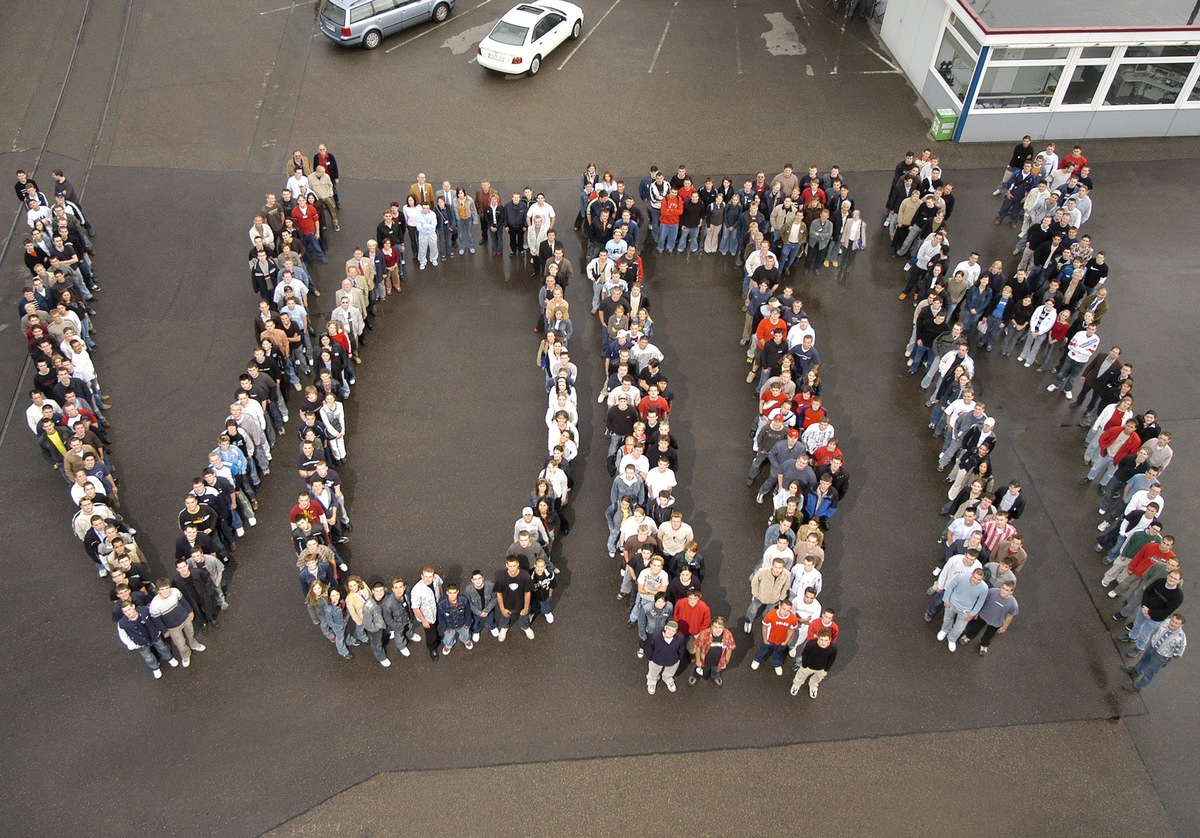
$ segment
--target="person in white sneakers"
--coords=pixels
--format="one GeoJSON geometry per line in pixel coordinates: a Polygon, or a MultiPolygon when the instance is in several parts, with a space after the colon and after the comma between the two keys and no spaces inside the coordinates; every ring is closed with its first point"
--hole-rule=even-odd
{"type": "Polygon", "coordinates": [[[1061,386],[1064,391],[1064,396],[1069,400],[1074,397],[1072,390],[1076,379],[1087,363],[1101,346],[1096,323],[1089,323],[1084,330],[1078,331],[1070,340],[1061,366],[1053,381],[1047,388],[1047,392],[1053,392],[1061,386]]]}
{"type": "Polygon", "coordinates": [[[816,698],[820,684],[828,674],[837,656],[837,647],[833,640],[833,632],[827,628],[822,628],[817,632],[816,637],[806,642],[797,662],[796,671],[790,691],[791,696],[797,696],[803,683],[808,680],[810,698],[816,698]]]}
{"type": "Polygon", "coordinates": [[[985,574],[983,567],[978,567],[969,574],[960,574],[951,581],[945,590],[944,599],[945,608],[941,630],[937,634],[937,641],[948,640],[948,647],[951,652],[956,651],[958,639],[966,629],[968,623],[978,616],[985,602],[990,589],[984,580],[985,574]]]}
{"type": "Polygon", "coordinates": [[[128,649],[138,652],[152,672],[154,679],[161,679],[162,673],[160,661],[165,661],[172,667],[178,666],[178,662],[172,655],[159,629],[155,624],[147,606],[139,606],[131,601],[126,601],[121,608],[122,616],[118,622],[118,637],[128,649]]]}

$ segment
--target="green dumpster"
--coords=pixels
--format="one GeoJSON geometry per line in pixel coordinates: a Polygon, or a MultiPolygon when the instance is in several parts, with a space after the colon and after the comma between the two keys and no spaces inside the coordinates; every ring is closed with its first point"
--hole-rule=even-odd
{"type": "Polygon", "coordinates": [[[952,140],[957,122],[958,116],[952,109],[937,109],[932,122],[930,131],[934,139],[939,141],[952,140]]]}

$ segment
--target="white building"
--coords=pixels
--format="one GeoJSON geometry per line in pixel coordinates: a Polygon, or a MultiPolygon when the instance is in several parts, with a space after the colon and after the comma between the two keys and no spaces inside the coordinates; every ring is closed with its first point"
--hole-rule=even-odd
{"type": "Polygon", "coordinates": [[[1196,135],[1200,130],[1200,28],[1196,24],[1200,0],[1088,0],[1068,3],[1061,0],[888,0],[880,36],[930,109],[951,109],[959,115],[953,136],[954,141],[1006,140],[1025,135],[1078,139],[1138,136],[1196,135]]]}

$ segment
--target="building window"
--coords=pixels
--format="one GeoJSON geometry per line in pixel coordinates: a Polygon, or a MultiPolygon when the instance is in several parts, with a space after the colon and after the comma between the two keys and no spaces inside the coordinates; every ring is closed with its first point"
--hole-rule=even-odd
{"type": "Polygon", "coordinates": [[[1200,79],[1197,80],[1192,89],[1187,101],[1193,103],[1200,102],[1200,79]]]}
{"type": "Polygon", "coordinates": [[[1069,81],[1062,100],[1062,105],[1090,105],[1094,99],[1107,67],[1107,62],[1100,63],[1081,63],[1076,65],[1069,81]]]}
{"type": "Polygon", "coordinates": [[[1035,60],[1044,61],[1065,59],[1070,51],[1067,47],[1024,47],[1007,46],[996,48],[991,54],[990,61],[1030,61],[1035,60]]]}
{"type": "Polygon", "coordinates": [[[1044,108],[1049,106],[1063,72],[1063,65],[1027,64],[994,66],[989,63],[973,105],[980,109],[1007,108],[1044,108]]]}
{"type": "Polygon", "coordinates": [[[1158,105],[1175,103],[1192,68],[1191,62],[1181,63],[1123,63],[1118,66],[1104,101],[1104,105],[1158,105]]]}
{"type": "Polygon", "coordinates": [[[971,53],[950,28],[946,29],[933,67],[960,103],[964,101],[976,66],[977,55],[971,53]]]}

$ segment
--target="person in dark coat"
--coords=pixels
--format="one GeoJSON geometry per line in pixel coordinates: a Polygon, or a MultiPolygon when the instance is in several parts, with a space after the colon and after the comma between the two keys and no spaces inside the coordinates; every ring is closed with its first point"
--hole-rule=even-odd
{"type": "Polygon", "coordinates": [[[678,622],[671,620],[664,624],[662,631],[650,635],[647,639],[645,647],[645,656],[648,661],[647,692],[652,695],[656,692],[657,681],[661,678],[671,693],[676,691],[674,676],[686,653],[685,639],[678,631],[678,622]]]}
{"type": "Polygon", "coordinates": [[[218,609],[214,584],[209,574],[196,572],[190,567],[186,558],[176,562],[176,571],[172,580],[173,585],[180,590],[197,616],[201,632],[206,632],[209,623],[219,628],[218,609]]]}

